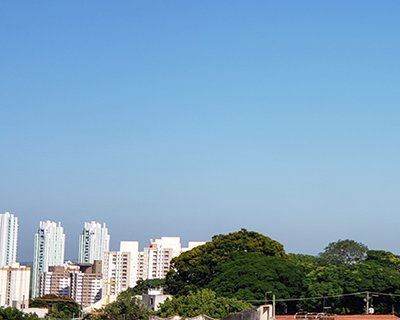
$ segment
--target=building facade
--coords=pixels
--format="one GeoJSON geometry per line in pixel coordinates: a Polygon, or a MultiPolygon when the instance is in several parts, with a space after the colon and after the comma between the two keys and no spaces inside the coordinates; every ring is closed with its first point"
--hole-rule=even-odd
{"type": "Polygon", "coordinates": [[[16,263],[17,251],[18,226],[18,218],[9,212],[5,212],[4,214],[0,214],[0,267],[10,266],[16,263]]]}
{"type": "Polygon", "coordinates": [[[40,273],[39,278],[39,289],[38,287],[39,296],[49,295],[49,294],[72,298],[76,302],[83,307],[89,306],[100,300],[102,296],[102,286],[101,261],[96,261],[92,264],[83,264],[67,263],[62,266],[55,266],[49,267],[49,271],[40,273]]]}
{"type": "Polygon", "coordinates": [[[136,286],[138,280],[155,279],[163,279],[169,271],[172,258],[179,256],[183,252],[191,249],[197,246],[204,244],[204,242],[189,242],[188,248],[182,248],[181,244],[180,237],[161,237],[160,239],[150,240],[150,247],[145,247],[143,251],[139,251],[139,243],[136,241],[121,241],[119,251],[110,251],[105,253],[105,258],[103,261],[103,275],[104,279],[103,292],[106,295],[116,295],[130,287],[136,286]]]}
{"type": "Polygon", "coordinates": [[[142,279],[159,279],[164,278],[169,270],[171,260],[175,257],[179,256],[182,251],[182,245],[181,247],[180,237],[162,237],[153,241],[151,238],[149,247],[144,248],[143,254],[140,257],[140,267],[139,274],[142,279]]]}
{"type": "Polygon", "coordinates": [[[37,232],[34,238],[34,252],[32,274],[32,279],[31,294],[32,298],[39,296],[39,276],[41,272],[48,272],[50,266],[60,266],[64,264],[65,233],[60,223],[58,223],[51,221],[41,221],[37,232]]]}
{"type": "Polygon", "coordinates": [[[103,295],[117,295],[130,287],[134,287],[137,281],[138,269],[139,245],[138,241],[121,241],[120,246],[120,251],[112,251],[106,252],[104,256],[102,272],[103,274],[103,295]]]}
{"type": "Polygon", "coordinates": [[[41,297],[47,295],[55,295],[66,298],[70,297],[70,273],[79,272],[79,266],[66,264],[62,266],[49,266],[47,272],[40,272],[39,275],[38,296],[41,297]]]}
{"type": "Polygon", "coordinates": [[[21,266],[17,263],[14,263],[12,266],[0,267],[0,307],[5,306],[13,307],[22,310],[28,308],[31,269],[25,266],[21,266]]]}
{"type": "Polygon", "coordinates": [[[92,263],[96,260],[102,260],[105,252],[109,251],[110,237],[108,233],[108,229],[105,223],[102,225],[97,222],[94,221],[90,222],[85,222],[79,241],[79,250],[78,263],[92,263]]]}
{"type": "Polygon", "coordinates": [[[87,265],[80,265],[80,272],[70,274],[71,279],[70,290],[70,297],[83,307],[87,307],[99,301],[102,297],[102,287],[103,283],[102,278],[102,262],[96,259],[93,264],[87,265]]]}

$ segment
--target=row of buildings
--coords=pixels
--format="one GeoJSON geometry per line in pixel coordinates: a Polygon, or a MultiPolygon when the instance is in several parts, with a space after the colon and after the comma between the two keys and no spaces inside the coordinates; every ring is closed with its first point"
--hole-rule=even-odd
{"type": "Polygon", "coordinates": [[[52,221],[41,221],[34,238],[34,254],[32,268],[19,265],[16,261],[18,230],[18,218],[7,212],[0,215],[0,306],[8,305],[23,309],[27,307],[29,299],[51,294],[72,298],[84,307],[94,304],[103,297],[117,295],[130,287],[134,287],[139,279],[144,279],[164,278],[170,267],[171,260],[182,252],[193,248],[204,243],[195,241],[189,242],[187,247],[182,247],[180,237],[164,237],[154,240],[150,240],[149,246],[140,251],[139,241],[121,241],[119,250],[110,250],[110,237],[106,225],[93,221],[84,223],[79,242],[79,251],[78,262],[64,261],[65,235],[61,223],[52,221]]]}

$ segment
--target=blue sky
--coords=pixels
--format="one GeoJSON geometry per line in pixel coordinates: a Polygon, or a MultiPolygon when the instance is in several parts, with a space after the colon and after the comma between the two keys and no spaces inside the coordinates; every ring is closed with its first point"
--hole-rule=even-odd
{"type": "Polygon", "coordinates": [[[0,179],[0,211],[12,211],[20,218],[19,259],[30,260],[33,253],[32,238],[40,220],[61,220],[67,235],[66,257],[77,257],[78,236],[84,221],[97,220],[108,224],[114,249],[120,240],[140,240],[143,246],[151,237],[179,235],[185,240],[208,240],[213,235],[245,228],[261,232],[283,243],[287,251],[317,254],[331,241],[348,238],[363,242],[371,248],[399,252],[400,192],[399,106],[400,2],[396,1],[229,1],[1,1],[0,6],[0,179]]]}

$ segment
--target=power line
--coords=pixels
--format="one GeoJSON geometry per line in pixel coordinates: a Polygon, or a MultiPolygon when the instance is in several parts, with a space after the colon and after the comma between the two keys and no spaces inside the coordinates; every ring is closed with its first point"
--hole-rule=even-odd
{"type": "MultiPolygon", "coordinates": [[[[325,296],[305,297],[297,298],[277,299],[274,301],[278,302],[299,301],[312,300],[324,299],[333,298],[338,298],[342,297],[351,296],[363,295],[367,294],[367,290],[362,292],[350,293],[345,294],[329,295],[325,296]]],[[[386,296],[400,297],[400,294],[384,293],[368,291],[371,294],[386,296]]],[[[270,301],[265,299],[263,300],[245,300],[248,302],[261,302],[270,301]]]]}

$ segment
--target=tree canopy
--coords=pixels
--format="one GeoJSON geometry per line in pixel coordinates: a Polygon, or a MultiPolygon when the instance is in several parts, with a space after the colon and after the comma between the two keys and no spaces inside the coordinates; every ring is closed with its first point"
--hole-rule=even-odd
{"type": "Polygon", "coordinates": [[[203,314],[218,318],[232,312],[240,311],[263,303],[268,299],[271,303],[272,293],[277,297],[276,313],[293,313],[301,311],[322,312],[327,306],[332,313],[343,314],[347,313],[360,314],[365,312],[367,298],[370,306],[374,307],[376,313],[389,313],[393,311],[400,313],[400,257],[390,252],[375,250],[368,250],[366,246],[353,240],[340,240],[330,243],[320,255],[314,256],[299,254],[286,254],[281,244],[265,236],[242,229],[238,232],[215,236],[211,242],[183,253],[172,261],[172,268],[165,281],[158,279],[139,281],[137,286],[123,293],[114,304],[110,304],[97,319],[102,320],[109,316],[115,319],[126,319],[121,315],[128,314],[128,320],[145,320],[149,311],[132,296],[145,293],[149,287],[165,287],[174,297],[163,304],[158,314],[162,316],[180,315],[188,317],[203,314]],[[375,293],[367,297],[366,291],[375,293]]]}
{"type": "Polygon", "coordinates": [[[177,315],[185,317],[194,317],[200,315],[207,315],[210,317],[218,319],[229,314],[252,308],[251,304],[243,302],[233,298],[218,297],[216,293],[208,289],[203,289],[196,292],[191,292],[187,295],[168,299],[160,306],[160,310],[156,313],[162,317],[168,317],[177,315]]]}
{"type": "Polygon", "coordinates": [[[133,295],[138,295],[145,294],[147,293],[149,289],[163,288],[164,290],[165,295],[166,293],[167,295],[168,291],[166,288],[165,279],[159,279],[154,279],[138,280],[136,286],[132,288],[129,288],[128,291],[133,295]]]}
{"type": "Polygon", "coordinates": [[[19,310],[15,308],[7,307],[9,308],[0,308],[0,320],[39,320],[39,317],[35,314],[26,314],[19,310]]]}
{"type": "Polygon", "coordinates": [[[339,240],[336,242],[329,243],[323,252],[318,255],[322,263],[331,264],[351,264],[355,263],[360,262],[366,259],[367,255],[368,247],[362,243],[347,239],[348,240],[339,240]]]}
{"type": "Polygon", "coordinates": [[[44,308],[48,308],[49,312],[46,317],[51,318],[67,318],[77,316],[79,315],[81,309],[80,305],[70,298],[57,296],[58,295],[45,295],[45,296],[34,299],[30,301],[30,307],[44,308]]]}
{"type": "Polygon", "coordinates": [[[148,320],[149,318],[150,310],[139,300],[129,291],[127,290],[118,295],[117,300],[109,304],[100,310],[100,314],[94,315],[89,316],[88,319],[93,320],[106,320],[110,319],[119,320],[148,320]]]}
{"type": "Polygon", "coordinates": [[[171,263],[171,269],[167,275],[166,282],[169,291],[173,294],[183,294],[203,288],[213,279],[218,265],[231,259],[236,255],[240,253],[251,252],[256,252],[268,256],[275,256],[282,257],[286,255],[282,244],[270,238],[256,232],[248,231],[242,228],[242,230],[224,235],[217,235],[212,238],[212,241],[183,253],[178,257],[174,258],[171,263]]]}
{"type": "Polygon", "coordinates": [[[375,296],[370,302],[378,313],[390,312],[394,309],[400,312],[400,299],[389,294],[400,294],[400,257],[389,252],[372,250],[368,251],[367,245],[351,240],[340,240],[330,243],[321,254],[315,257],[301,254],[285,254],[282,245],[266,236],[244,230],[226,235],[213,236],[213,241],[183,254],[173,260],[172,269],[167,276],[166,284],[172,294],[184,295],[189,292],[207,288],[212,290],[219,296],[227,298],[236,298],[256,305],[265,302],[267,292],[271,292],[268,298],[270,301],[272,293],[277,297],[277,313],[294,313],[300,311],[319,312],[330,306],[331,311],[339,314],[346,313],[363,313],[366,305],[364,291],[380,292],[388,295],[375,296]],[[300,300],[279,301],[279,299],[298,298],[300,300]]]}
{"type": "MultiPolygon", "coordinates": [[[[207,286],[219,295],[227,297],[234,297],[244,301],[248,301],[255,305],[265,304],[266,292],[275,293],[277,298],[287,298],[300,296],[302,292],[302,282],[305,275],[302,269],[296,266],[294,262],[284,257],[267,256],[254,252],[238,255],[229,261],[221,264],[216,268],[216,274],[212,281],[207,286]]],[[[296,312],[293,308],[291,311],[296,312]]]]}

